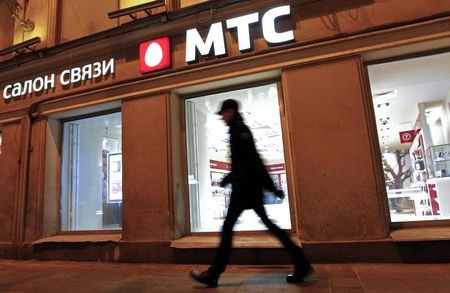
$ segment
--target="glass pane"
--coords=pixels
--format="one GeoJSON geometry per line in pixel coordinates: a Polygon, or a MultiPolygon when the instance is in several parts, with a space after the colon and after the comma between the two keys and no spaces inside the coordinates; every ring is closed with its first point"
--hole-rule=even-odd
{"type": "Polygon", "coordinates": [[[119,1],[120,5],[120,9],[123,9],[139,5],[147,3],[157,1],[155,0],[121,0],[119,1]]]}
{"type": "Polygon", "coordinates": [[[2,145],[2,134],[0,131],[0,153],[1,155],[2,145]]]}
{"type": "Polygon", "coordinates": [[[62,183],[61,214],[61,227],[62,231],[87,230],[120,229],[122,225],[122,165],[121,142],[121,112],[67,122],[63,123],[62,183]]]}
{"type": "MultiPolygon", "coordinates": [[[[239,101],[245,122],[250,128],[254,136],[257,149],[275,183],[287,193],[287,187],[282,136],[276,83],[257,87],[193,98],[186,101],[186,112],[188,164],[188,174],[190,202],[191,228],[193,232],[220,231],[227,211],[231,189],[218,186],[222,179],[231,169],[230,161],[228,128],[219,116],[215,114],[223,100],[231,98],[239,101]]],[[[264,201],[266,210],[270,218],[282,228],[291,229],[289,206],[288,199],[280,200],[270,193],[266,193],[264,201]]],[[[245,231],[252,230],[263,230],[267,229],[253,210],[245,210],[235,226],[235,230],[245,231]]]]}
{"type": "Polygon", "coordinates": [[[450,93],[450,53],[433,55],[368,66],[381,152],[391,219],[392,222],[435,220],[450,219],[450,163],[450,93]]]}
{"type": "Polygon", "coordinates": [[[209,1],[207,0],[180,0],[180,8],[182,8],[190,6],[204,2],[209,1]]]}

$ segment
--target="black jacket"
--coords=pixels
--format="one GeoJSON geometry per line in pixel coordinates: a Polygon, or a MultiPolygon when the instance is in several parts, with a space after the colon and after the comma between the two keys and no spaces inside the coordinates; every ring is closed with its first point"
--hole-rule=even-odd
{"type": "Polygon", "coordinates": [[[232,170],[223,180],[221,186],[232,183],[232,189],[231,202],[235,202],[238,204],[243,204],[246,208],[251,208],[256,204],[262,203],[263,195],[262,189],[274,192],[277,190],[260,157],[256,149],[252,133],[244,123],[241,115],[238,112],[229,126],[232,170]]]}

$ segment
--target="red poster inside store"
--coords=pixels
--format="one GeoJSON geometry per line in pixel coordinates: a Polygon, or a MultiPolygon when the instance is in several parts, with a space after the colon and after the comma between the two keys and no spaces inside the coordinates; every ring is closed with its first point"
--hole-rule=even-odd
{"type": "Polygon", "coordinates": [[[399,132],[400,142],[401,143],[411,143],[413,142],[415,137],[420,130],[421,129],[415,129],[417,130],[412,130],[399,132]]]}

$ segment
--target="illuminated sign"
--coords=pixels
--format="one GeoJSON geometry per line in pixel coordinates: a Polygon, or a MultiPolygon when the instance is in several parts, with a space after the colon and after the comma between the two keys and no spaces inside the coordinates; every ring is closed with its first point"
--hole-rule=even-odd
{"type": "Polygon", "coordinates": [[[417,134],[420,130],[420,129],[418,130],[412,130],[399,132],[400,143],[402,144],[405,143],[412,143],[417,134]]]}
{"type": "Polygon", "coordinates": [[[140,73],[146,73],[156,71],[162,69],[168,68],[171,66],[170,39],[167,37],[160,38],[145,42],[140,44],[139,57],[140,55],[140,73]]]}
{"type": "MultiPolygon", "coordinates": [[[[271,45],[277,45],[286,43],[294,40],[294,34],[292,30],[281,32],[277,32],[276,27],[276,23],[278,18],[290,15],[290,6],[286,5],[273,8],[263,14],[260,22],[259,13],[254,13],[226,20],[226,29],[236,29],[237,33],[238,47],[241,52],[252,49],[252,43],[250,31],[250,25],[261,22],[263,36],[267,43],[271,45]]],[[[222,22],[218,22],[211,25],[205,41],[202,38],[196,28],[190,29],[186,31],[186,51],[185,62],[192,63],[197,61],[197,52],[202,56],[214,55],[215,56],[221,56],[226,55],[225,37],[222,22]]]]}
{"type": "MultiPolygon", "coordinates": [[[[103,76],[106,76],[114,73],[115,70],[114,57],[109,60],[104,60],[100,62],[96,62],[79,67],[63,70],[59,76],[59,82],[64,87],[68,87],[74,84],[89,80],[94,80],[103,76]]],[[[16,83],[6,85],[3,90],[3,98],[7,100],[24,96],[30,94],[34,94],[38,95],[45,91],[55,88],[56,78],[54,73],[43,77],[38,77],[21,82],[14,82],[16,83]]]]}

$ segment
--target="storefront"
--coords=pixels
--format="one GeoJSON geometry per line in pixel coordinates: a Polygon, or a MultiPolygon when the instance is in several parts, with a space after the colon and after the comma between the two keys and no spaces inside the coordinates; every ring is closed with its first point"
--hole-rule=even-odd
{"type": "MultiPolygon", "coordinates": [[[[450,237],[447,231],[450,213],[450,128],[450,1],[433,1],[434,5],[420,1],[323,1],[213,1],[176,9],[166,4],[166,9],[87,37],[4,59],[0,64],[0,199],[0,218],[5,228],[0,231],[0,257],[21,258],[172,262],[208,262],[228,206],[230,189],[220,187],[219,182],[230,169],[227,127],[215,113],[223,99],[234,98],[240,102],[244,119],[254,134],[258,150],[275,182],[287,195],[283,201],[265,193],[265,207],[270,217],[302,244],[313,262],[348,261],[403,261],[418,260],[411,247],[430,260],[450,260],[444,247],[450,237]]],[[[245,211],[236,226],[236,254],[233,262],[283,262],[287,260],[253,212],[245,211]]]]}

